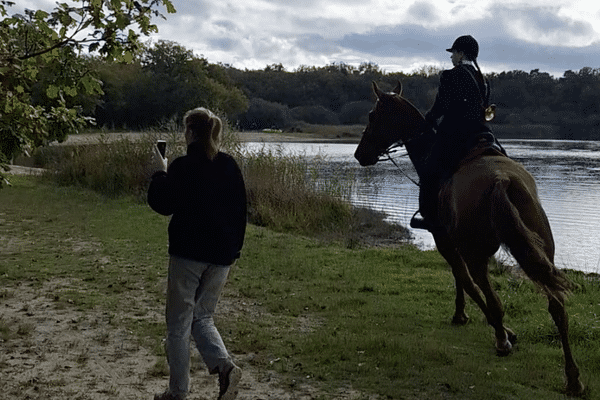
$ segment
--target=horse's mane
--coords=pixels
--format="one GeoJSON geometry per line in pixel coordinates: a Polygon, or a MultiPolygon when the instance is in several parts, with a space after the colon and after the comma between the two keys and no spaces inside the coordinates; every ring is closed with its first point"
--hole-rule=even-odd
{"type": "Polygon", "coordinates": [[[393,96],[405,103],[413,110],[424,120],[425,118],[422,112],[411,102],[407,99],[401,96],[401,94],[392,93],[396,96],[393,96]]]}

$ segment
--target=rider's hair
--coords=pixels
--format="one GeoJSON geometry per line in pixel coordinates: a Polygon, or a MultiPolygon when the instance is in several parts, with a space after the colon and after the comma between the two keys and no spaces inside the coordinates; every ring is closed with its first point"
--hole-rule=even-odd
{"type": "Polygon", "coordinates": [[[473,60],[471,60],[474,64],[479,75],[481,79],[484,84],[485,91],[484,98],[484,105],[486,108],[489,104],[490,92],[489,82],[485,79],[479,66],[477,62],[477,57],[473,57],[473,60]]]}

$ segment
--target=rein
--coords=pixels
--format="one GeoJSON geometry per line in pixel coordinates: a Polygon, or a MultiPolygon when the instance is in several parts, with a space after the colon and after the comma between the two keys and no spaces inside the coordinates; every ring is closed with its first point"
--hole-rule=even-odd
{"type": "MultiPolygon", "coordinates": [[[[399,151],[398,149],[404,145],[397,142],[386,149],[382,154],[388,158],[379,159],[382,161],[390,161],[399,169],[401,173],[417,186],[420,186],[420,184],[407,174],[396,162],[392,157],[391,154],[399,151]]],[[[399,157],[404,157],[408,156],[408,153],[404,153],[399,157]]]]}

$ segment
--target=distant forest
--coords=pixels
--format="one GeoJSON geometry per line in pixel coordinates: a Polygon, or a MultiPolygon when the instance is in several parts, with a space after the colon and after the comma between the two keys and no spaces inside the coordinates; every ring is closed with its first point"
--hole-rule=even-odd
{"type": "MultiPolygon", "coordinates": [[[[204,106],[217,110],[239,130],[258,130],[269,128],[302,130],[303,124],[365,124],[374,100],[370,82],[375,81],[385,90],[391,90],[399,80],[403,83],[404,96],[424,113],[433,105],[439,82],[440,69],[426,67],[411,73],[385,73],[376,64],[366,63],[356,67],[341,63],[318,67],[304,66],[288,72],[281,64],[268,65],[262,70],[240,70],[227,65],[211,63],[174,42],[162,41],[145,49],[132,64],[108,64],[98,59],[89,59],[90,67],[103,82],[104,94],[98,98],[78,98],[82,112],[96,118],[98,126],[108,129],[140,129],[178,121],[186,110],[198,106],[204,106]]],[[[497,115],[492,126],[498,137],[510,138],[600,139],[600,69],[587,67],[577,71],[566,71],[562,77],[556,78],[537,69],[529,72],[519,71],[486,74],[492,89],[491,102],[497,104],[497,115]]]]}

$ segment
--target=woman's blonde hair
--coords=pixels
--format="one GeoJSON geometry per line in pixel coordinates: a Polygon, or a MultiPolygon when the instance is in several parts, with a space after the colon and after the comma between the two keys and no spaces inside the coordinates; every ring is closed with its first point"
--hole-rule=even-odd
{"type": "Polygon", "coordinates": [[[209,110],[203,107],[199,107],[186,112],[183,118],[185,129],[186,139],[188,143],[197,142],[201,143],[206,153],[207,157],[212,161],[219,151],[223,127],[221,119],[209,110]]]}

